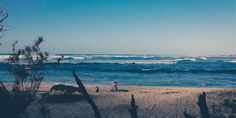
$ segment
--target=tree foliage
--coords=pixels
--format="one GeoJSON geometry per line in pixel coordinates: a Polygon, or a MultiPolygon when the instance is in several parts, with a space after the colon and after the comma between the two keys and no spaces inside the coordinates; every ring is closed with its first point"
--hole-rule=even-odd
{"type": "Polygon", "coordinates": [[[33,44],[22,49],[16,49],[16,45],[18,42],[13,43],[12,48],[12,52],[9,57],[6,61],[8,64],[8,69],[10,73],[12,73],[14,82],[12,86],[12,91],[9,91],[4,85],[0,80],[0,105],[1,103],[0,110],[0,114],[6,118],[17,118],[21,117],[23,112],[25,111],[29,104],[35,100],[35,96],[43,79],[43,63],[47,60],[48,54],[47,52],[42,52],[39,46],[43,41],[43,39],[44,38],[40,37],[36,40],[35,40],[33,44]]]}

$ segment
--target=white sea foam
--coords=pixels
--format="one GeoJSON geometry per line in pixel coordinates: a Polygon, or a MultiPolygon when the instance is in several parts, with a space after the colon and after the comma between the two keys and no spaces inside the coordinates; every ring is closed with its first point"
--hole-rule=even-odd
{"type": "Polygon", "coordinates": [[[231,60],[227,62],[236,63],[236,59],[235,60],[231,60]]]}
{"type": "Polygon", "coordinates": [[[176,61],[172,60],[99,60],[95,61],[88,61],[84,63],[110,63],[125,64],[176,64],[176,61]]]}
{"type": "Polygon", "coordinates": [[[77,60],[82,60],[86,59],[86,57],[80,56],[71,57],[74,59],[77,60]]]}
{"type": "Polygon", "coordinates": [[[48,60],[52,60],[60,58],[62,56],[53,55],[51,56],[50,57],[49,55],[48,60]]]}
{"type": "Polygon", "coordinates": [[[176,61],[172,60],[157,60],[153,61],[139,61],[133,63],[140,64],[176,64],[176,61]]]}
{"type": "Polygon", "coordinates": [[[203,60],[207,60],[207,58],[205,57],[199,57],[199,59],[203,60]]]}
{"type": "Polygon", "coordinates": [[[140,69],[143,71],[152,71],[154,69],[140,69]]]}
{"type": "Polygon", "coordinates": [[[196,61],[196,58],[179,58],[181,59],[176,59],[176,61],[196,61]]]}
{"type": "Polygon", "coordinates": [[[2,62],[10,57],[8,56],[10,55],[0,55],[0,62],[2,62]]]}

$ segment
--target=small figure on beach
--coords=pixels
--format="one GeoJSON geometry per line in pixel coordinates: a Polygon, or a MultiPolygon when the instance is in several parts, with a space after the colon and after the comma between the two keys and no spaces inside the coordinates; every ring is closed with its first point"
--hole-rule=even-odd
{"type": "Polygon", "coordinates": [[[95,88],[95,92],[99,92],[99,87],[97,85],[95,88]]]}
{"type": "Polygon", "coordinates": [[[112,82],[112,87],[111,91],[118,91],[118,83],[116,82],[112,82]]]}

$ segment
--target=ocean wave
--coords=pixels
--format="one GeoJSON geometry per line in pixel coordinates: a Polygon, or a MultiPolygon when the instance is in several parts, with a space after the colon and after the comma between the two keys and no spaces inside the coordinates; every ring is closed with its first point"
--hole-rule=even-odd
{"type": "MultiPolygon", "coordinates": [[[[144,59],[147,60],[154,59],[156,60],[161,59],[172,58],[170,57],[165,57],[150,55],[98,55],[94,54],[96,55],[64,55],[64,59],[68,59],[83,60],[89,59],[96,60],[113,60],[111,59],[116,60],[140,60],[144,59]]],[[[58,55],[56,56],[52,56],[53,59],[53,57],[57,58],[61,56],[62,55],[58,55]]]]}
{"type": "MultiPolygon", "coordinates": [[[[74,60],[72,59],[77,60],[83,60],[89,57],[85,56],[64,56],[63,60],[64,59],[69,60],[74,60]]],[[[53,56],[49,56],[48,59],[49,60],[56,60],[62,57],[61,55],[51,55],[53,56]]]]}
{"type": "Polygon", "coordinates": [[[233,63],[236,63],[236,60],[231,60],[227,62],[233,63]]]}
{"type": "MultiPolygon", "coordinates": [[[[236,73],[236,69],[223,69],[213,70],[197,69],[176,69],[169,68],[165,69],[135,69],[121,70],[124,71],[135,73],[211,73],[226,74],[234,74],[236,73]]],[[[119,71],[118,69],[117,71],[119,71]]]]}
{"type": "Polygon", "coordinates": [[[193,73],[197,74],[202,73],[200,74],[205,73],[209,73],[226,74],[236,74],[236,69],[220,69],[214,70],[198,69],[181,69],[165,68],[132,68],[124,69],[126,68],[119,69],[121,68],[116,69],[112,68],[114,69],[102,69],[98,71],[113,72],[121,72],[138,73],[151,73],[149,74],[154,73],[190,73],[195,74],[193,73]]]}
{"type": "Polygon", "coordinates": [[[198,59],[194,58],[182,58],[178,59],[174,59],[177,61],[196,61],[198,59]]]}
{"type": "MultiPolygon", "coordinates": [[[[178,62],[186,62],[190,61],[194,62],[198,60],[207,60],[207,58],[202,57],[198,59],[199,58],[178,58],[166,57],[148,56],[133,56],[109,55],[101,55],[83,56],[85,55],[80,56],[76,56],[72,55],[74,56],[64,56],[64,59],[62,60],[69,60],[68,63],[79,63],[83,62],[90,63],[113,63],[130,64],[175,64],[178,62]]],[[[50,58],[55,58],[50,60],[50,61],[55,62],[61,56],[53,56],[50,58]]]]}
{"type": "Polygon", "coordinates": [[[0,62],[2,62],[9,58],[9,55],[0,55],[0,62]]]}
{"type": "MultiPolygon", "coordinates": [[[[157,61],[144,61],[132,62],[133,64],[176,64],[177,62],[173,60],[159,60],[157,61]]],[[[131,62],[130,62],[130,63],[131,63],[131,62]]]]}
{"type": "MultiPolygon", "coordinates": [[[[79,63],[111,63],[130,64],[169,64],[186,63],[205,62],[212,62],[219,63],[223,62],[232,63],[236,63],[236,57],[205,57],[201,56],[197,57],[169,57],[165,56],[149,55],[98,55],[90,54],[78,55],[70,54],[72,55],[66,54],[64,55],[64,59],[62,59],[61,63],[70,63],[74,64],[79,63]]],[[[59,54],[55,55],[50,55],[46,63],[55,63],[62,56],[59,54]]],[[[4,62],[6,60],[5,59],[9,58],[9,55],[2,55],[4,54],[0,55],[0,62],[4,62]]]]}
{"type": "MultiPolygon", "coordinates": [[[[42,69],[53,71],[58,71],[56,70],[65,71],[70,71],[74,68],[78,69],[78,71],[87,72],[85,73],[104,72],[110,72],[114,73],[118,72],[131,73],[177,73],[196,73],[200,74],[205,73],[226,74],[236,74],[236,67],[233,66],[229,64],[228,63],[227,67],[223,67],[220,65],[212,67],[212,65],[208,66],[207,64],[200,65],[196,64],[185,65],[179,64],[171,64],[173,65],[165,64],[161,65],[151,64],[146,64],[128,63],[124,64],[120,63],[88,63],[84,62],[80,63],[71,63],[66,61],[64,62],[59,64],[55,62],[47,63],[44,64],[44,68],[42,69]]],[[[0,71],[3,70],[7,71],[7,68],[8,64],[4,63],[0,63],[0,71]]]]}
{"type": "Polygon", "coordinates": [[[209,58],[205,57],[199,57],[199,59],[203,60],[207,60],[209,58]]]}

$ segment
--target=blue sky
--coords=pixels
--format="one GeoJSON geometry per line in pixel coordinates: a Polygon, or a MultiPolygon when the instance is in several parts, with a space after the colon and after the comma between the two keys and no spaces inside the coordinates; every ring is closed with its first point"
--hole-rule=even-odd
{"type": "Polygon", "coordinates": [[[3,6],[9,11],[9,17],[6,24],[13,26],[10,30],[6,32],[1,40],[3,44],[1,48],[1,52],[10,52],[11,43],[16,40],[20,41],[19,47],[25,45],[31,42],[39,36],[43,36],[45,41],[42,47],[51,53],[83,53],[128,54],[151,54],[174,55],[222,55],[235,54],[236,50],[236,0],[23,0],[3,0],[3,6]]]}

